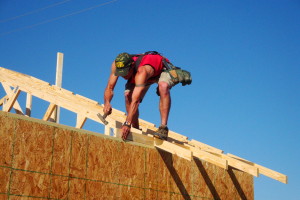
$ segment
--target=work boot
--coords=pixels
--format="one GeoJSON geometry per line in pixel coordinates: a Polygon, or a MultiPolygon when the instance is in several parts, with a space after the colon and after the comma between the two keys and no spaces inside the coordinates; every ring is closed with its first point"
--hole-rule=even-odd
{"type": "Polygon", "coordinates": [[[166,125],[161,125],[155,133],[154,132],[154,137],[164,140],[167,140],[168,134],[169,129],[168,128],[166,125]]]}

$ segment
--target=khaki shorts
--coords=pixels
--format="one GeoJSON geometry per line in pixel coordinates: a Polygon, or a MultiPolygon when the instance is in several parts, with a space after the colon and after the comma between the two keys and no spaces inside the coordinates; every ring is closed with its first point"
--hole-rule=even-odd
{"type": "MultiPolygon", "coordinates": [[[[165,82],[168,83],[169,87],[171,88],[175,85],[172,81],[170,74],[167,72],[162,72],[157,82],[157,83],[161,82],[165,82]]],[[[127,82],[125,86],[125,89],[124,94],[131,92],[132,92],[135,86],[135,84],[133,83],[127,82]]],[[[146,87],[146,89],[144,93],[141,97],[141,101],[139,102],[141,102],[145,95],[148,90],[152,84],[148,84],[144,87],[146,87]]]]}

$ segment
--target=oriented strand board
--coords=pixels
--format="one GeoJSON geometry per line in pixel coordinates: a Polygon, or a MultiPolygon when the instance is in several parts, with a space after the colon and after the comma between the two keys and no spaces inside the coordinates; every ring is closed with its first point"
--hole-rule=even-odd
{"type": "Polygon", "coordinates": [[[8,195],[6,194],[0,194],[0,200],[8,200],[8,195]]]}
{"type": "MultiPolygon", "coordinates": [[[[144,186],[144,179],[145,157],[145,152],[144,147],[136,146],[131,145],[133,144],[121,143],[119,145],[119,151],[115,153],[120,153],[120,166],[119,173],[118,175],[120,184],[124,185],[128,185],[136,187],[140,187],[140,188],[144,186]]],[[[128,190],[121,190],[126,192],[128,190]]]]}
{"type": "Polygon", "coordinates": [[[22,120],[16,120],[16,136],[14,148],[14,158],[13,167],[18,169],[36,171],[40,172],[49,173],[51,164],[52,157],[53,139],[53,127],[42,124],[39,124],[22,120]]]}
{"type": "Polygon", "coordinates": [[[10,172],[12,171],[8,168],[0,168],[0,193],[6,193],[8,192],[9,184],[10,172]]]}
{"type": "Polygon", "coordinates": [[[71,152],[70,171],[70,176],[74,177],[85,178],[86,176],[87,156],[88,134],[80,134],[77,132],[72,132],[72,147],[71,152]]]}
{"type": "Polygon", "coordinates": [[[31,199],[121,199],[141,199],[145,200],[178,199],[192,200],[203,199],[245,199],[250,200],[254,199],[253,176],[232,167],[227,170],[196,158],[190,161],[163,150],[141,144],[137,145],[133,142],[124,142],[120,139],[86,131],[78,130],[65,126],[0,111],[0,117],[1,123],[0,134],[2,138],[6,138],[9,144],[0,150],[3,156],[7,150],[11,155],[2,160],[0,167],[0,199],[31,199]]]}
{"type": "Polygon", "coordinates": [[[35,173],[15,170],[12,174],[12,179],[10,191],[10,194],[15,195],[19,195],[35,197],[42,197],[47,198],[47,197],[49,193],[50,180],[50,176],[47,174],[35,173]]]}
{"type": "Polygon", "coordinates": [[[118,151],[119,142],[115,140],[111,140],[91,135],[89,139],[88,159],[88,163],[87,178],[92,180],[103,181],[113,183],[119,183],[119,173],[121,164],[120,163],[120,159],[121,155],[118,151]]]}
{"type": "Polygon", "coordinates": [[[118,194],[120,185],[114,184],[108,184],[104,182],[94,181],[87,181],[86,188],[86,200],[91,200],[102,199],[113,200],[118,199],[119,195],[118,194]]]}
{"type": "Polygon", "coordinates": [[[0,165],[5,166],[10,166],[12,165],[11,161],[12,157],[11,157],[13,149],[13,145],[14,133],[14,125],[15,121],[13,120],[12,120],[4,115],[0,115],[0,165]]]}
{"type": "Polygon", "coordinates": [[[51,176],[50,194],[50,198],[55,199],[67,199],[68,195],[69,187],[69,177],[59,176],[51,176]]]}
{"type": "Polygon", "coordinates": [[[69,191],[68,198],[71,199],[85,199],[85,196],[86,180],[82,179],[75,178],[71,178],[69,182],[69,191]]]}
{"type": "Polygon", "coordinates": [[[215,176],[214,175],[214,165],[211,164],[206,162],[202,162],[198,159],[194,159],[193,165],[193,194],[198,197],[203,198],[218,199],[220,198],[216,190],[214,183],[215,176]]]}
{"type": "Polygon", "coordinates": [[[53,147],[53,149],[52,170],[51,170],[53,174],[68,176],[69,175],[69,171],[71,155],[71,141],[72,131],[71,131],[67,129],[63,129],[55,128],[53,147]]]}

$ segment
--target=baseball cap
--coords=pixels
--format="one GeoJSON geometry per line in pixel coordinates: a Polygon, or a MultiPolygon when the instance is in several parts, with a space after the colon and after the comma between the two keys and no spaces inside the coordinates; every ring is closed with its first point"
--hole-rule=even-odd
{"type": "Polygon", "coordinates": [[[116,57],[115,62],[116,67],[115,74],[117,76],[126,76],[128,73],[130,69],[131,65],[133,61],[133,60],[131,55],[127,53],[121,53],[116,57]]]}

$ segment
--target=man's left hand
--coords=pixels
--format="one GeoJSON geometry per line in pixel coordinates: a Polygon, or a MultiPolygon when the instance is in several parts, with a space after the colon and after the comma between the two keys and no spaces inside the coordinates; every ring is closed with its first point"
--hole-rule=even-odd
{"type": "Polygon", "coordinates": [[[126,140],[130,132],[130,127],[126,126],[122,126],[122,139],[125,140],[126,140]]]}

